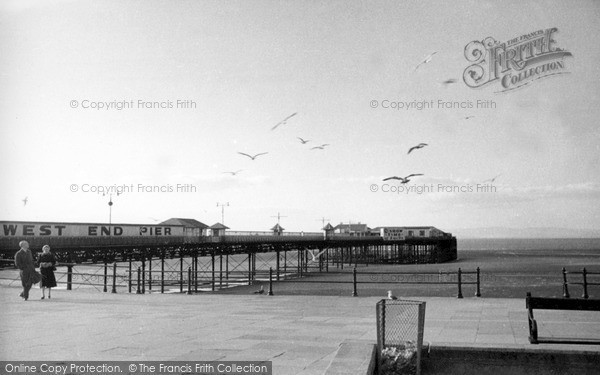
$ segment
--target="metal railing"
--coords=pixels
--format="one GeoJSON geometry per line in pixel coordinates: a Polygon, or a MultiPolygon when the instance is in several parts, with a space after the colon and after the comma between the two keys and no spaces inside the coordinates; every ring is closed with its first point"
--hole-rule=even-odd
{"type": "MultiPolygon", "coordinates": [[[[463,285],[476,285],[475,297],[481,297],[481,272],[479,267],[474,271],[464,271],[460,268],[455,272],[440,271],[436,272],[359,272],[355,266],[351,272],[352,280],[312,280],[308,279],[294,280],[294,282],[305,283],[322,283],[320,284],[333,283],[352,284],[352,296],[358,296],[358,284],[426,284],[453,285],[457,285],[457,298],[462,299],[463,297],[462,289],[463,285]],[[467,281],[463,281],[463,275],[475,275],[475,280],[467,281]],[[359,281],[359,277],[363,275],[369,276],[369,280],[365,280],[359,281]],[[447,280],[452,278],[456,276],[455,280],[447,280]]],[[[269,290],[271,296],[273,291],[272,269],[270,269],[269,290]]],[[[323,275],[333,275],[337,274],[350,275],[346,272],[328,272],[323,275]]]]}
{"type": "Polygon", "coordinates": [[[570,294],[569,292],[568,285],[581,285],[583,288],[582,298],[587,299],[589,298],[588,290],[588,286],[596,286],[600,285],[600,282],[588,282],[588,276],[596,277],[600,276],[600,272],[590,272],[583,268],[581,272],[573,271],[568,271],[563,266],[562,270],[563,280],[563,298],[570,298],[570,294]],[[567,280],[567,274],[576,275],[581,275],[582,282],[573,282],[567,280]]]}

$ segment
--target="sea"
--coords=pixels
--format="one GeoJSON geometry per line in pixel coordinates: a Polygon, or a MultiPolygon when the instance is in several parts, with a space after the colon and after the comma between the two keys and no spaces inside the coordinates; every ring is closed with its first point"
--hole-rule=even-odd
{"type": "Polygon", "coordinates": [[[479,239],[475,238],[457,238],[457,247],[459,251],[480,250],[498,251],[537,250],[596,250],[600,252],[600,238],[492,238],[479,239]]]}

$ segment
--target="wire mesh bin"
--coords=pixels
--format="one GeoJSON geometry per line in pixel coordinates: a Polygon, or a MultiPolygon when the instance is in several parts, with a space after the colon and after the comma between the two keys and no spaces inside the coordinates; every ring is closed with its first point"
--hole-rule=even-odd
{"type": "Polygon", "coordinates": [[[420,374],[421,368],[421,352],[423,340],[425,313],[425,302],[402,300],[395,300],[383,299],[376,304],[377,324],[378,375],[397,374],[420,374]]]}

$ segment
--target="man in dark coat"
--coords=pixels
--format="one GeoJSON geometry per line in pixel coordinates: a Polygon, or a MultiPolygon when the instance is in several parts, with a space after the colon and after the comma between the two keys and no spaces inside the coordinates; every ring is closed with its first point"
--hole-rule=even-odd
{"type": "Polygon", "coordinates": [[[32,254],[29,248],[29,243],[26,241],[22,241],[19,243],[20,249],[15,255],[15,265],[20,271],[20,275],[23,288],[23,292],[19,295],[26,301],[29,297],[29,292],[35,280],[34,280],[36,272],[32,254]]]}

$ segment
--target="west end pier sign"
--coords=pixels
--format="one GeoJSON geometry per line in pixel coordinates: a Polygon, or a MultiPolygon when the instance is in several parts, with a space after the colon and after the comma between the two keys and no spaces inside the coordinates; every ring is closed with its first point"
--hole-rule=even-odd
{"type": "Polygon", "coordinates": [[[560,74],[568,73],[565,62],[565,57],[572,57],[571,53],[558,47],[554,38],[557,28],[550,28],[535,31],[531,33],[522,35],[502,43],[491,37],[487,37],[481,41],[473,41],[466,45],[464,52],[465,58],[473,64],[467,67],[463,73],[463,79],[466,85],[472,88],[480,88],[496,82],[500,83],[501,89],[495,92],[504,92],[516,89],[529,84],[536,80],[560,74]]]}

